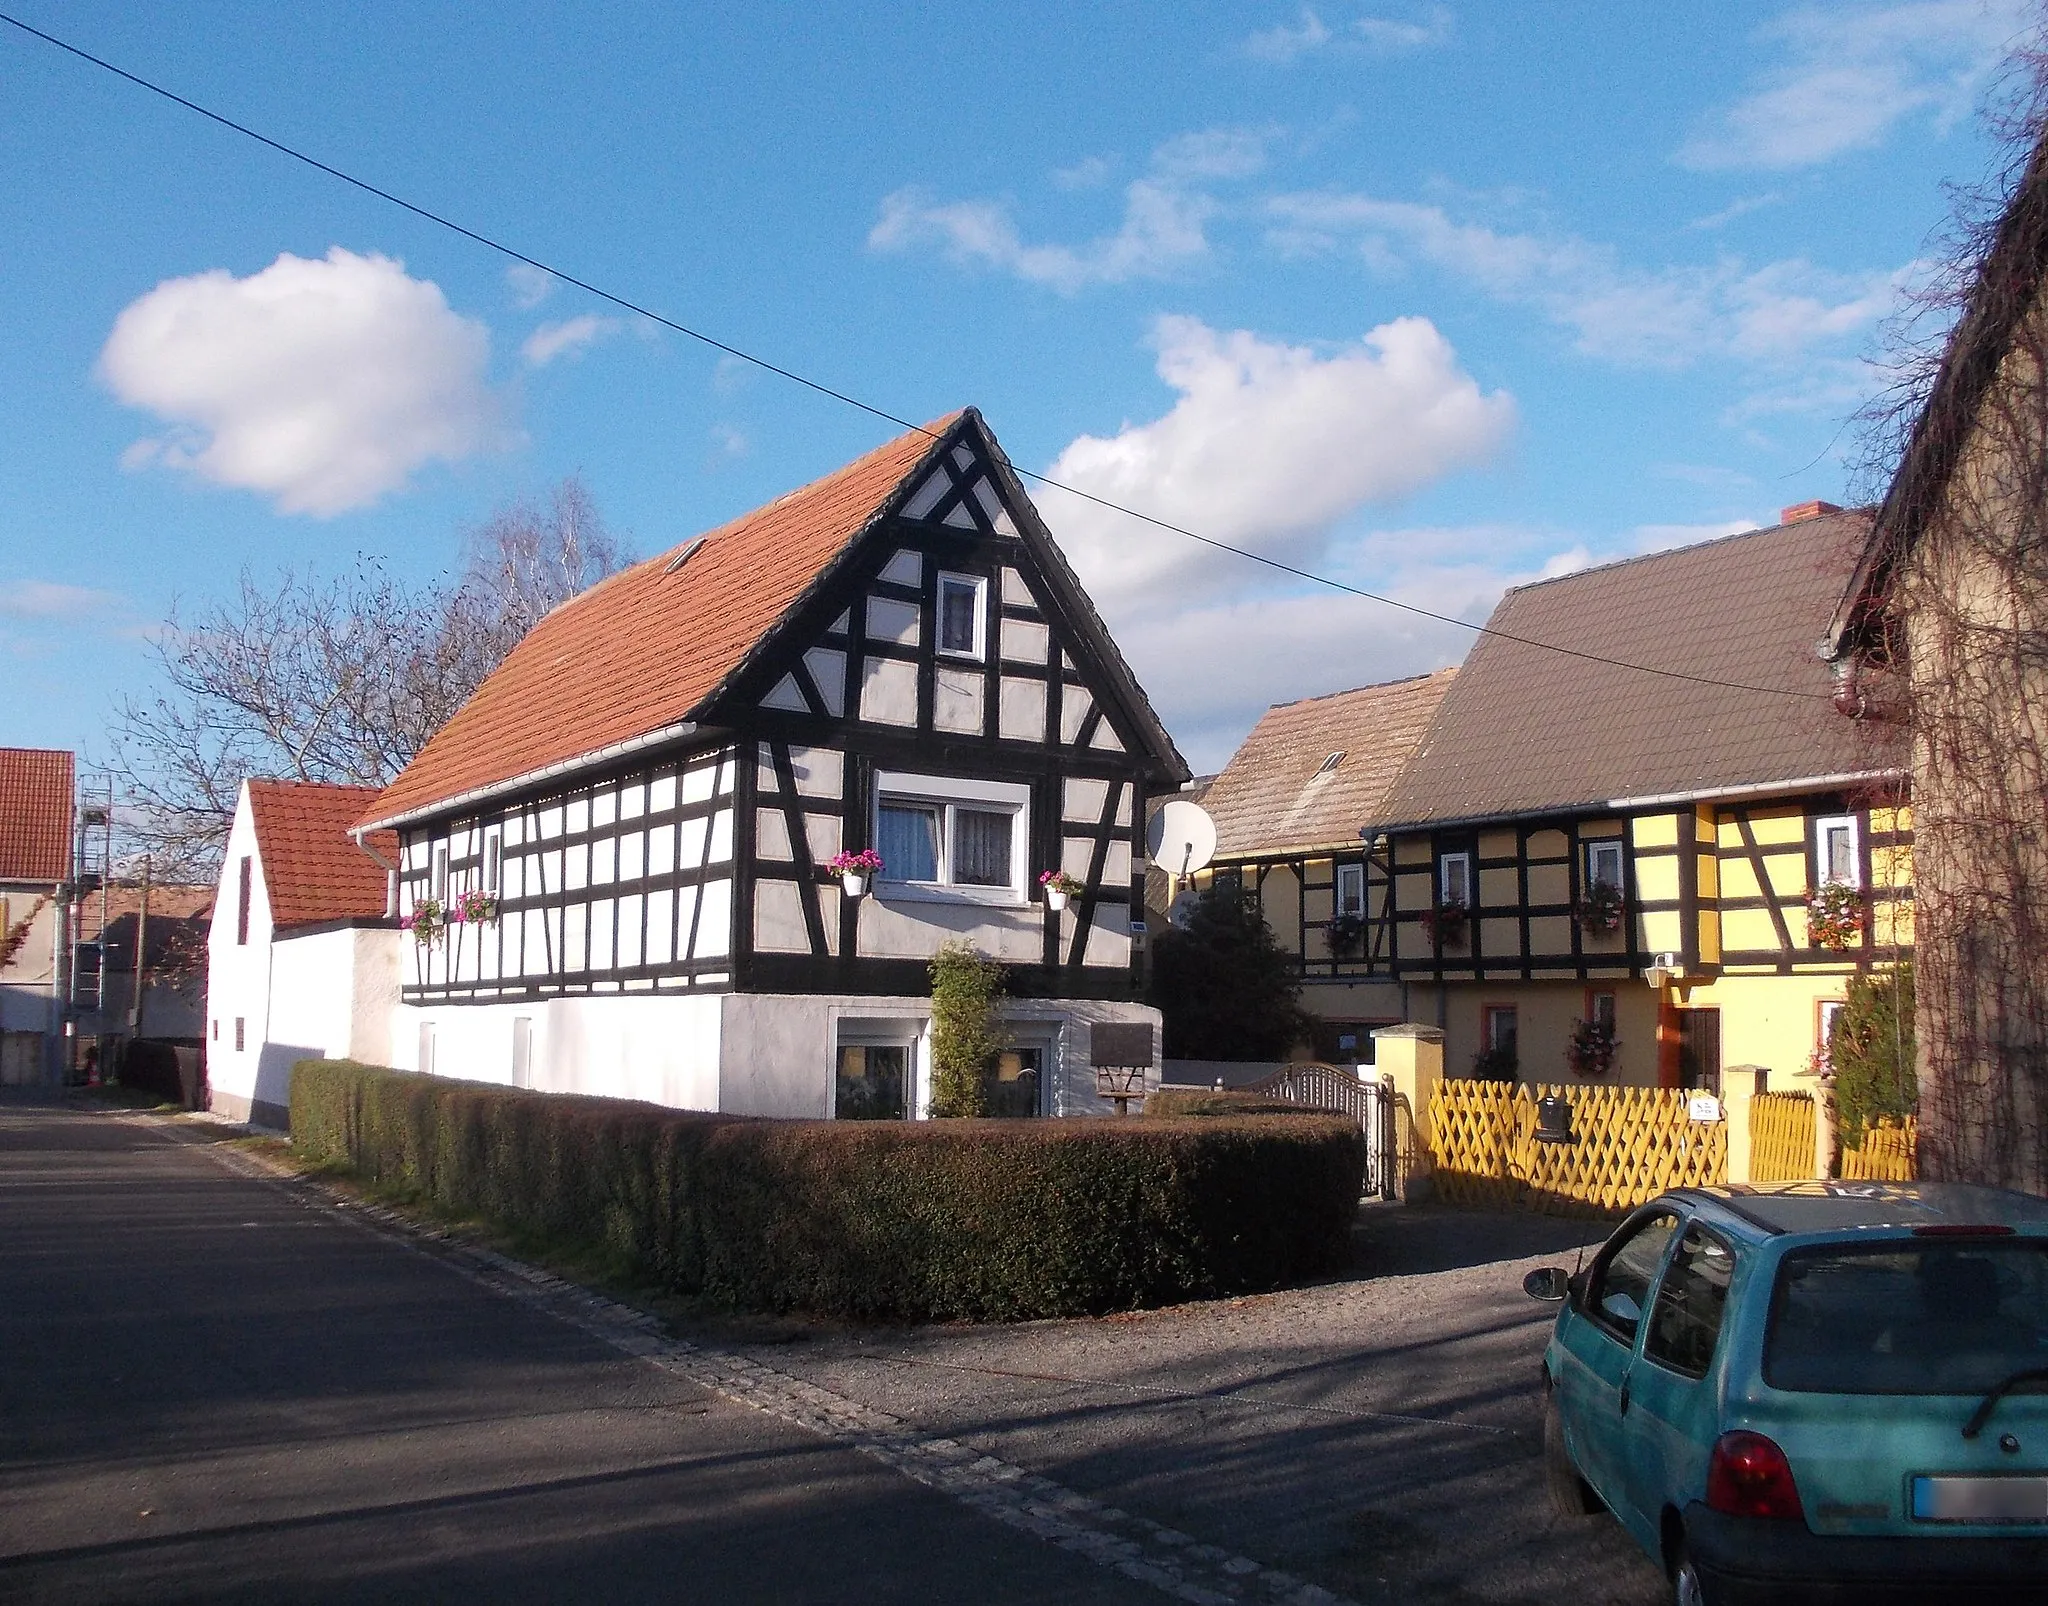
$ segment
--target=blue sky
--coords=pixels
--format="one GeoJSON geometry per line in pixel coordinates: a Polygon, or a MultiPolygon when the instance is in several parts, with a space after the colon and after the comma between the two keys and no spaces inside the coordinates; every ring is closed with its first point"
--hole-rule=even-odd
{"type": "MultiPolygon", "coordinates": [[[[1845,494],[1846,420],[1875,383],[1862,361],[1945,210],[1943,180],[1977,180],[1991,156],[1972,110],[2023,15],[2009,0],[1821,5],[1118,5],[1018,8],[1008,17],[822,2],[730,8],[186,3],[174,8],[12,0],[22,19],[635,300],[910,419],[978,404],[1015,460],[1226,539],[1478,622],[1507,583],[1769,521],[1784,504],[1845,494]]],[[[144,637],[173,603],[225,592],[239,571],[375,560],[420,577],[453,563],[462,531],[505,501],[580,471],[612,526],[649,555],[828,470],[891,433],[880,423],[532,275],[3,27],[0,36],[0,676],[0,744],[98,748],[112,698],[150,689],[144,637]]],[[[1215,768],[1266,704],[1455,662],[1469,635],[1296,585],[1049,493],[1040,503],[1192,762],[1215,768]]]]}

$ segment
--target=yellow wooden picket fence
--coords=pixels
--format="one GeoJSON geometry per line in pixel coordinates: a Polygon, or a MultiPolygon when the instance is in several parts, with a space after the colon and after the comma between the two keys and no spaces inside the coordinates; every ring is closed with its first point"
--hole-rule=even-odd
{"type": "Polygon", "coordinates": [[[1917,1179],[1917,1121],[1908,1114],[1901,1124],[1888,1117],[1881,1118],[1876,1127],[1866,1129],[1861,1149],[1842,1149],[1840,1174],[1844,1180],[1910,1182],[1917,1179]]]}
{"type": "Polygon", "coordinates": [[[1727,1171],[1726,1123],[1691,1121],[1685,1091],[1637,1087],[1527,1088],[1471,1079],[1439,1082],[1430,1106],[1431,1155],[1437,1196],[1448,1203],[1582,1217],[1624,1212],[1672,1187],[1725,1182],[1727,1171]],[[1554,1091],[1572,1104],[1573,1144],[1540,1144],[1535,1137],[1537,1100],[1554,1091]]]}
{"type": "Polygon", "coordinates": [[[1815,1176],[1816,1142],[1816,1111],[1810,1094],[1756,1094],[1750,1105],[1751,1177],[1754,1182],[1809,1180],[1815,1176]]]}

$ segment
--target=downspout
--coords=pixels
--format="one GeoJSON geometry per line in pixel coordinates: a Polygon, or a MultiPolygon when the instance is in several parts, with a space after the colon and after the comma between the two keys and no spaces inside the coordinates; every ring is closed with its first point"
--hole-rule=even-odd
{"type": "Polygon", "coordinates": [[[366,842],[368,831],[359,828],[350,830],[348,834],[357,847],[386,871],[386,889],[385,918],[395,917],[398,912],[398,867],[388,861],[366,842]]]}

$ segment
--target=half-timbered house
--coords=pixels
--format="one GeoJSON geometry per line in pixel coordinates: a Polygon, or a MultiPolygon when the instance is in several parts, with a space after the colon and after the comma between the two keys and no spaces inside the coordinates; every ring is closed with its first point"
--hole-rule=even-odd
{"type": "Polygon", "coordinates": [[[360,818],[360,831],[396,831],[400,904],[412,928],[393,1056],[426,1072],[714,1110],[789,1116],[917,1116],[928,1101],[929,961],[944,942],[961,940],[1006,965],[1011,995],[996,1107],[1020,1115],[1099,1109],[1087,1055],[1091,1024],[1158,1020],[1135,996],[1132,930],[1141,910],[1146,797],[1186,780],[1186,768],[981,417],[971,409],[907,434],[811,485],[605,581],[547,616],[360,818]],[[833,871],[834,858],[868,850],[882,867],[857,881],[833,871]],[[1059,871],[1079,890],[1048,899],[1040,878],[1059,871]]]}
{"type": "Polygon", "coordinates": [[[1368,853],[1365,826],[1380,816],[1390,789],[1434,717],[1457,671],[1446,671],[1274,706],[1264,715],[1201,797],[1218,830],[1211,870],[1198,883],[1234,885],[1256,900],[1277,940],[1297,961],[1302,1004],[1316,1021],[1316,1056],[1349,1064],[1372,1060],[1372,1029],[1407,1019],[1407,1002],[1394,966],[1395,919],[1391,867],[1384,854],[1368,853]]]}
{"type": "Polygon", "coordinates": [[[1854,972],[1911,951],[1910,819],[1899,758],[1834,713],[1832,678],[1814,651],[1869,524],[1866,516],[1816,502],[1786,510],[1780,525],[1511,590],[1446,693],[1424,740],[1370,824],[1393,883],[1392,975],[1410,986],[1411,1020],[1443,1028],[1450,1074],[1482,1068],[1540,1083],[1587,1075],[1635,1083],[1711,1086],[1723,1064],[1763,1065],[1783,1075],[1805,1073],[1854,972]]]}

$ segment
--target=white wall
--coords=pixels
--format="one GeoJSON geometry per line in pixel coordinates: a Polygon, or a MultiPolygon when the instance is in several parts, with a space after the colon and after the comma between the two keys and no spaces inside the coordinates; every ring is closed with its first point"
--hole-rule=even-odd
{"type": "Polygon", "coordinates": [[[513,1085],[515,1021],[523,1016],[531,1022],[531,1087],[543,1091],[632,1099],[684,1109],[718,1110],[721,995],[708,995],[579,997],[482,1005],[395,1005],[388,1011],[389,1063],[399,1068],[500,1085],[513,1085]],[[432,1028],[432,1065],[421,1064],[422,1027],[432,1028]]]}
{"type": "Polygon", "coordinates": [[[59,956],[64,940],[65,915],[49,884],[0,883],[0,908],[5,910],[0,932],[27,921],[28,929],[12,960],[0,969],[0,1084],[44,1084],[57,1075],[61,1013],[54,990],[59,970],[59,956]]]}
{"type": "MultiPolygon", "coordinates": [[[[250,1119],[257,1099],[265,1029],[269,1012],[271,917],[246,784],[240,795],[225,850],[209,934],[206,1045],[210,1107],[236,1119],[250,1119]],[[239,862],[244,855],[252,858],[252,888],[247,944],[237,944],[239,862]],[[244,1039],[241,1051],[235,1048],[235,1021],[243,1020],[244,1039]]],[[[266,1103],[285,1102],[270,1096],[266,1103]]]]}
{"type": "MultiPolygon", "coordinates": [[[[612,995],[484,1005],[396,1005],[389,1011],[390,1065],[504,1086],[513,1083],[514,1020],[524,1015],[532,1024],[532,1086],[539,1090],[634,1099],[671,1107],[786,1118],[828,1118],[832,1112],[836,1051],[842,1027],[888,1023],[914,1044],[914,1105],[920,1116],[929,1108],[929,998],[854,995],[713,994],[642,997],[612,995]],[[432,1065],[421,1064],[422,1025],[432,1029],[432,1065]]],[[[1159,1014],[1148,1006],[1093,1000],[1013,1000],[1003,1014],[1021,1033],[1048,1041],[1052,1114],[1113,1114],[1113,1105],[1097,1096],[1087,1057],[1087,1026],[1094,1022],[1144,1022],[1154,1029],[1154,1059],[1146,1085],[1158,1086],[1159,1014]]]]}
{"type": "Polygon", "coordinates": [[[398,995],[400,933],[387,927],[345,927],[301,933],[276,931],[245,787],[230,831],[209,936],[205,1031],[210,1109],[272,1128],[287,1125],[291,1066],[306,1058],[351,1058],[374,1064],[391,1063],[390,1020],[398,995]],[[253,858],[248,943],[236,943],[239,863],[243,854],[253,858]],[[235,1021],[243,1020],[243,1048],[235,1048],[235,1021]]]}

